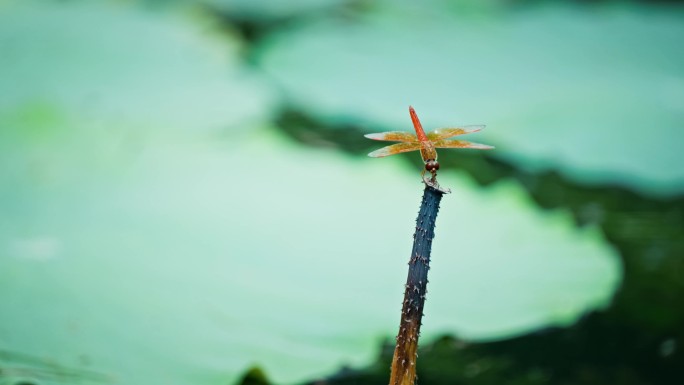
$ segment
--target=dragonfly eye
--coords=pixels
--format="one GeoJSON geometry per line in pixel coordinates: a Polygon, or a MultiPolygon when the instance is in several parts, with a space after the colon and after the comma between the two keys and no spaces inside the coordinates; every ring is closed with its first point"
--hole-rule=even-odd
{"type": "Polygon", "coordinates": [[[435,160],[428,160],[425,164],[425,168],[427,171],[432,172],[439,170],[439,163],[435,160]]]}

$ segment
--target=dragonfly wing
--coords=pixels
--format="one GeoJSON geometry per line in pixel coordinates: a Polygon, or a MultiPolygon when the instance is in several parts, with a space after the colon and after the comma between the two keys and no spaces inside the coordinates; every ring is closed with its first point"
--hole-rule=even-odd
{"type": "Polygon", "coordinates": [[[486,149],[492,149],[495,147],[491,146],[472,142],[457,140],[438,140],[433,143],[436,148],[464,148],[481,149],[485,150],[486,149]]]}
{"type": "Polygon", "coordinates": [[[475,132],[482,130],[486,126],[482,125],[467,125],[467,126],[444,128],[439,128],[428,133],[427,135],[428,139],[435,141],[441,139],[446,139],[454,136],[467,134],[475,132]]]}
{"type": "Polygon", "coordinates": [[[415,134],[409,132],[395,131],[390,132],[376,133],[363,135],[367,138],[375,140],[386,141],[411,142],[417,142],[417,138],[415,134]]]}
{"type": "Polygon", "coordinates": [[[411,142],[409,143],[400,143],[392,145],[387,146],[374,151],[368,154],[368,156],[373,157],[383,157],[400,153],[418,150],[422,147],[419,142],[411,142]]]}

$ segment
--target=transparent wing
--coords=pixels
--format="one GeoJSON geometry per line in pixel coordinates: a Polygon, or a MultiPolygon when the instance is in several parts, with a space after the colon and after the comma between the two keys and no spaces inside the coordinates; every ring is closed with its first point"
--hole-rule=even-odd
{"type": "Polygon", "coordinates": [[[388,132],[368,134],[364,135],[367,138],[375,140],[388,141],[411,142],[417,142],[417,138],[415,134],[409,132],[395,131],[391,131],[393,132],[388,132]]]}
{"type": "Polygon", "coordinates": [[[467,125],[467,126],[448,128],[439,128],[432,131],[427,134],[428,139],[433,140],[446,139],[454,136],[467,134],[479,131],[486,127],[483,125],[467,125]]]}
{"type": "Polygon", "coordinates": [[[374,151],[368,154],[368,156],[373,157],[383,157],[400,153],[418,150],[422,147],[419,142],[413,142],[411,143],[400,143],[392,145],[387,146],[374,151]]]}
{"type": "Polygon", "coordinates": [[[436,148],[464,148],[481,149],[485,150],[488,149],[492,149],[495,147],[491,146],[472,142],[465,141],[455,140],[438,140],[433,143],[436,148]]]}

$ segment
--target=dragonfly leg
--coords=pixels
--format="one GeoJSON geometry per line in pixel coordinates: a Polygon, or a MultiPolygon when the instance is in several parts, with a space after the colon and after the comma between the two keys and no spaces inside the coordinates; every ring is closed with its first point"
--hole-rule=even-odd
{"type": "Polygon", "coordinates": [[[426,177],[425,172],[426,174],[426,170],[423,170],[421,174],[424,183],[429,186],[441,192],[446,193],[450,193],[451,191],[450,189],[446,188],[442,188],[437,181],[436,176],[436,170],[431,170],[430,173],[430,177],[426,177]]]}

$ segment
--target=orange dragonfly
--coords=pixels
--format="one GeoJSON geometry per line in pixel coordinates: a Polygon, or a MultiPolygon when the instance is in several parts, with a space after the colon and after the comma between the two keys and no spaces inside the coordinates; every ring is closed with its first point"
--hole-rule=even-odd
{"type": "Polygon", "coordinates": [[[447,139],[455,136],[467,134],[479,131],[485,127],[484,125],[470,125],[458,127],[443,128],[439,128],[426,134],[425,133],[414,109],[410,105],[409,110],[416,134],[408,132],[396,131],[368,134],[364,136],[372,140],[402,142],[381,148],[368,154],[371,157],[383,157],[401,153],[419,150],[425,165],[425,168],[422,173],[423,179],[427,184],[437,187],[436,180],[436,172],[439,168],[439,164],[437,160],[437,155],[436,148],[461,148],[484,149],[493,149],[493,146],[458,140],[453,140],[447,139]],[[431,180],[427,180],[424,175],[426,171],[430,172],[432,176],[431,180]]]}

